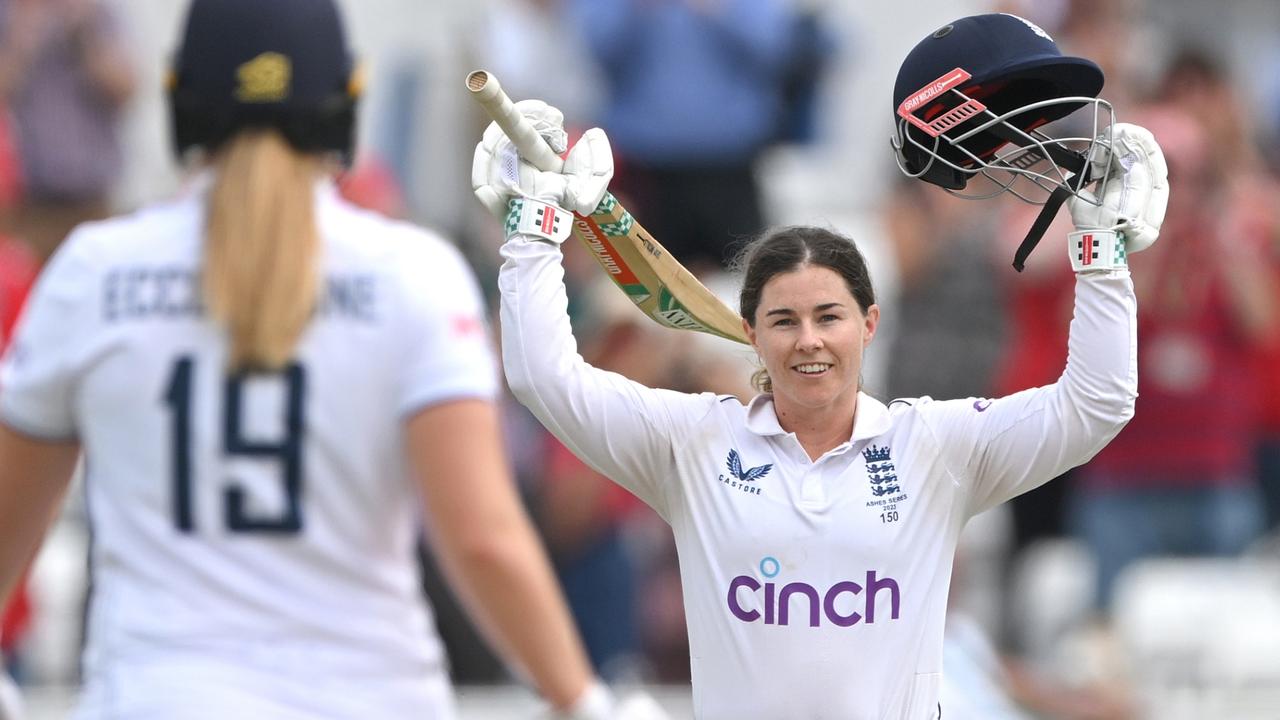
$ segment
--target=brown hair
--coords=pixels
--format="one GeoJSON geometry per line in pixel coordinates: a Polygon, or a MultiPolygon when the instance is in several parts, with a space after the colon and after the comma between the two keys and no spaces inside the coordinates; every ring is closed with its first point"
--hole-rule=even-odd
{"type": "Polygon", "coordinates": [[[204,300],[212,317],[228,331],[230,342],[229,367],[234,370],[281,368],[287,363],[315,308],[318,293],[320,244],[315,215],[314,187],[322,162],[318,157],[293,150],[279,133],[270,129],[241,132],[221,149],[216,159],[216,179],[209,197],[205,231],[203,285],[204,300]]]}
{"type": "MultiPolygon", "coordinates": [[[[852,240],[832,230],[813,226],[785,226],[768,231],[748,244],[738,255],[733,265],[744,277],[739,299],[740,313],[752,328],[756,326],[756,315],[764,287],[774,276],[810,265],[826,267],[841,275],[864,315],[875,302],[875,295],[864,258],[852,240]]],[[[752,384],[757,390],[767,393],[772,391],[771,382],[766,370],[762,368],[752,376],[752,384]]]]}

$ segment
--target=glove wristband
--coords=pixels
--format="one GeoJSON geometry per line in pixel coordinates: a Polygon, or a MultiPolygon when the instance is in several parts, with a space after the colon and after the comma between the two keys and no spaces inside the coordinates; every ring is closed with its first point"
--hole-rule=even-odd
{"type": "Polygon", "coordinates": [[[507,239],[517,234],[529,236],[559,245],[571,234],[574,217],[569,211],[551,204],[528,198],[512,198],[505,226],[507,239]]]}
{"type": "Polygon", "coordinates": [[[1089,229],[1068,233],[1068,243],[1069,255],[1073,270],[1078,273],[1082,272],[1105,271],[1128,268],[1127,257],[1123,235],[1113,230],[1099,229],[1089,229]]]}

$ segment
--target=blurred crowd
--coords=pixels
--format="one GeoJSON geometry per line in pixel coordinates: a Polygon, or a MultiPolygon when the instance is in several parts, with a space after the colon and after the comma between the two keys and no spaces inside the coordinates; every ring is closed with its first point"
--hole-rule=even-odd
{"type": "MultiPolygon", "coordinates": [[[[1165,558],[1251,559],[1264,574],[1280,560],[1280,104],[1266,108],[1225,55],[1155,21],[1161,0],[995,2],[984,8],[1021,14],[1045,28],[1066,52],[1094,59],[1107,73],[1104,93],[1121,119],[1152,129],[1168,159],[1172,193],[1160,243],[1131,261],[1139,304],[1139,394],[1136,418],[1095,460],[977,521],[957,563],[946,657],[952,717],[1142,718],[1149,707],[1124,619],[1143,595],[1136,569],[1165,558]],[[1157,69],[1143,53],[1157,41],[1163,49],[1157,69]]],[[[858,50],[824,3],[786,0],[493,0],[472,43],[472,59],[494,71],[514,97],[540,97],[560,106],[579,129],[599,123],[612,139],[618,168],[613,191],[663,244],[735,307],[732,258],[740,242],[782,218],[767,198],[769,157],[781,148],[804,147],[819,155],[840,127],[817,122],[839,76],[836,58],[858,50]]],[[[1008,263],[1039,208],[1008,200],[966,201],[917,182],[898,181],[887,151],[878,178],[848,178],[848,184],[887,187],[876,203],[849,192],[847,202],[861,217],[853,233],[870,259],[884,322],[868,363],[867,390],[877,397],[990,397],[1053,382],[1064,365],[1074,277],[1057,241],[1068,229],[1065,213],[1021,274],[1008,263]]],[[[113,185],[130,159],[121,153],[121,120],[138,86],[122,13],[100,0],[0,0],[0,339],[7,336],[36,271],[72,225],[113,212],[113,185]]],[[[584,465],[512,400],[506,431],[524,494],[539,523],[593,659],[609,679],[687,683],[688,658],[674,547],[663,523],[644,505],[584,465]]],[[[644,319],[608,282],[584,249],[566,246],[567,279],[580,351],[589,362],[652,386],[750,396],[751,353],[727,341],[665,330],[644,319]]],[[[389,130],[341,182],[349,199],[386,213],[420,219],[404,138],[389,130]]],[[[507,676],[445,597],[428,551],[425,574],[459,682],[502,682],[507,676]]],[[[40,677],[27,663],[29,629],[43,608],[21,592],[4,612],[0,646],[18,680],[69,682],[73,677],[40,677]]],[[[488,283],[496,276],[497,224],[464,222],[450,228],[488,283]]],[[[483,125],[474,115],[454,142],[470,147],[483,125]]],[[[890,101],[880,98],[857,111],[882,115],[887,138],[890,101]]],[[[1067,117],[1059,133],[1089,132],[1067,117]]],[[[1280,690],[1279,643],[1270,680],[1280,690]]]]}

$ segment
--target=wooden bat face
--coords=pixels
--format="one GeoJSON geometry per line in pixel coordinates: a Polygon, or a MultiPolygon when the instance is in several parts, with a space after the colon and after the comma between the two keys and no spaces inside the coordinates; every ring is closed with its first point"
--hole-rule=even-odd
{"type": "MultiPolygon", "coordinates": [[[[726,306],[658,243],[609,193],[605,197],[590,216],[575,215],[573,232],[587,247],[610,277],[647,316],[665,326],[677,329],[700,331],[748,345],[740,317],[726,306]]],[[[563,162],[503,92],[496,78],[486,71],[479,70],[469,74],[466,83],[468,90],[519,149],[521,155],[540,169],[559,172],[563,162]]]]}
{"type": "Polygon", "coordinates": [[[583,242],[614,283],[649,317],[660,324],[676,329],[700,331],[749,345],[743,332],[741,319],[702,284],[641,226],[611,194],[607,194],[591,216],[576,216],[573,234],[583,242]]]}

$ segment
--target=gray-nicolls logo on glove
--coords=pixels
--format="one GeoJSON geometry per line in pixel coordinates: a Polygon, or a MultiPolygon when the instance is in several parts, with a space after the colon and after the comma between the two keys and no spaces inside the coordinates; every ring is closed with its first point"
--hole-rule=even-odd
{"type": "MultiPolygon", "coordinates": [[[[582,214],[591,214],[603,197],[613,173],[612,153],[606,135],[596,127],[588,130],[572,148],[559,171],[544,171],[535,166],[528,158],[521,156],[518,149],[495,121],[487,127],[474,155],[472,170],[472,185],[478,199],[500,220],[506,217],[511,199],[524,198],[582,214]]],[[[564,118],[560,110],[540,100],[525,100],[513,104],[556,154],[563,153],[567,147],[567,135],[563,127],[564,118]]]]}
{"type": "Polygon", "coordinates": [[[1127,266],[1127,254],[1147,249],[1157,240],[1164,218],[1169,194],[1167,166],[1162,152],[1152,133],[1139,126],[1118,122],[1099,136],[1089,159],[1092,177],[1101,178],[1094,188],[1084,190],[1066,201],[1077,231],[1069,234],[1069,251],[1073,269],[1077,271],[1110,270],[1127,266]]]}

